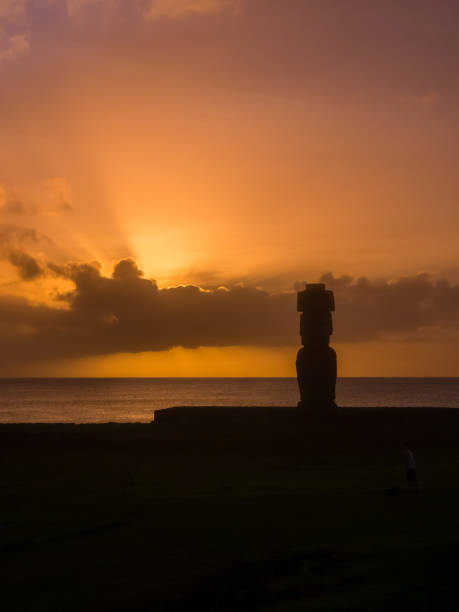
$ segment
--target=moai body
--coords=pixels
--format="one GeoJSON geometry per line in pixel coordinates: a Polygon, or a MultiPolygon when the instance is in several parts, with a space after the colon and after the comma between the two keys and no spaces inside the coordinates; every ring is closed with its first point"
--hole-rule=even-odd
{"type": "Polygon", "coordinates": [[[299,406],[318,411],[335,408],[335,390],[337,374],[337,365],[336,352],[328,345],[333,331],[332,313],[335,309],[333,292],[325,289],[325,284],[318,283],[316,284],[306,284],[306,289],[298,293],[298,301],[297,310],[301,312],[300,331],[303,346],[298,352],[296,364],[300,396],[299,406]]]}

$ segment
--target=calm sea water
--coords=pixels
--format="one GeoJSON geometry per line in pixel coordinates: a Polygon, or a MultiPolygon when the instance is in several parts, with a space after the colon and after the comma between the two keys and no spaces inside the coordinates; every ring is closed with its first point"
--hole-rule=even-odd
{"type": "MultiPolygon", "coordinates": [[[[298,393],[296,380],[292,378],[269,378],[173,379],[169,378],[131,379],[0,379],[0,422],[76,422],[147,422],[152,420],[155,410],[178,405],[291,406],[298,402],[298,393]]],[[[412,406],[447,407],[459,408],[459,378],[348,378],[337,381],[337,403],[342,406],[366,407],[389,406],[407,407],[412,406]]]]}

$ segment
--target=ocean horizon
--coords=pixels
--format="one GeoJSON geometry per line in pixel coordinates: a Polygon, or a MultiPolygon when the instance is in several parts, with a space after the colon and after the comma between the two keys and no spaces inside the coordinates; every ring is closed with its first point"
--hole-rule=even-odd
{"type": "MultiPolygon", "coordinates": [[[[225,378],[175,378],[171,377],[151,378],[92,378],[0,378],[0,423],[64,423],[151,422],[156,411],[173,406],[295,406],[299,398],[296,378],[251,377],[225,378]]],[[[339,406],[364,408],[379,407],[440,407],[459,408],[459,378],[455,377],[343,377],[338,379],[336,401],[339,406]]]]}

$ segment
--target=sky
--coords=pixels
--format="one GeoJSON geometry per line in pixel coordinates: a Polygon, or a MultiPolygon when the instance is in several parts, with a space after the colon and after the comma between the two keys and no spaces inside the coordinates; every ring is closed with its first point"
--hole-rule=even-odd
{"type": "Polygon", "coordinates": [[[300,344],[296,292],[307,282],[324,281],[336,296],[335,334],[332,338],[342,376],[459,376],[459,172],[459,5],[456,0],[85,0],[0,0],[0,346],[0,376],[295,376],[295,354],[300,344]]]}

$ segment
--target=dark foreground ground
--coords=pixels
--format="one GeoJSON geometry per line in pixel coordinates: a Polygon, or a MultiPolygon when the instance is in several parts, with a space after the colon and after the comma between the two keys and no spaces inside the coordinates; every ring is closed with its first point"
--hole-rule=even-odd
{"type": "Polygon", "coordinates": [[[49,610],[216,611],[269,611],[394,610],[457,611],[459,604],[459,410],[344,410],[322,422],[290,411],[259,410],[248,412],[226,410],[217,416],[177,411],[163,414],[156,424],[108,425],[0,425],[1,482],[0,487],[0,596],[4,612],[49,610]],[[419,493],[405,491],[403,444],[409,445],[416,455],[420,484],[419,493]],[[387,489],[402,487],[401,495],[387,495],[387,489]]]}

